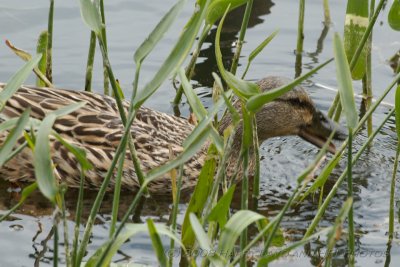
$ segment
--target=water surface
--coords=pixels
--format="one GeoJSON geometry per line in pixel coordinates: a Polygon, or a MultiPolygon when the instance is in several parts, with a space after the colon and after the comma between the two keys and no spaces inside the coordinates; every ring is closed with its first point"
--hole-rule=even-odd
{"type": "MultiPolygon", "coordinates": [[[[247,76],[252,81],[271,74],[291,77],[300,72],[304,73],[333,56],[331,34],[335,31],[342,32],[345,8],[345,1],[330,1],[334,25],[324,30],[322,4],[318,1],[308,1],[306,8],[304,52],[300,69],[295,67],[296,56],[294,52],[297,36],[297,3],[287,0],[273,1],[256,1],[242,55],[239,73],[243,71],[247,56],[262,40],[276,29],[280,30],[278,35],[253,63],[247,76]]],[[[354,174],[356,244],[358,251],[363,252],[357,259],[357,266],[382,266],[385,260],[388,222],[389,188],[396,145],[394,117],[384,128],[373,145],[355,167],[354,174]]],[[[133,53],[162,16],[175,1],[170,0],[148,1],[133,1],[115,0],[106,4],[108,38],[111,64],[126,94],[130,95],[134,72],[133,53]]],[[[52,265],[52,207],[38,193],[31,197],[23,207],[7,221],[0,224],[0,266],[13,266],[52,265]]],[[[269,216],[277,214],[293,191],[296,184],[296,178],[319,151],[296,136],[270,139],[262,145],[261,152],[263,159],[261,168],[262,174],[260,213],[269,216]]],[[[77,1],[56,1],[54,29],[54,82],[58,87],[82,90],[83,86],[89,38],[90,33],[81,20],[77,1]]],[[[47,28],[48,1],[4,0],[0,4],[0,36],[2,40],[9,39],[16,46],[34,53],[38,34],[47,28]]],[[[386,9],[380,17],[374,33],[373,49],[373,88],[375,96],[379,96],[394,77],[387,60],[400,48],[400,34],[389,29],[386,9]]],[[[191,0],[186,6],[173,27],[143,65],[141,85],[150,79],[167,55],[192,12],[193,4],[191,0]]],[[[287,242],[301,238],[316,213],[319,195],[315,195],[289,210],[282,223],[287,242]]],[[[205,105],[210,106],[211,71],[216,71],[213,42],[215,35],[214,28],[200,55],[192,83],[205,105]]],[[[320,109],[327,111],[335,93],[320,86],[337,87],[334,64],[329,64],[305,83],[306,88],[320,109]]],[[[146,235],[139,235],[123,247],[114,259],[152,265],[156,264],[150,241],[146,235]]],[[[312,243],[308,248],[299,250],[301,254],[285,257],[270,266],[303,266],[318,265],[324,250],[323,239],[312,243]]],[[[107,196],[95,227],[89,248],[89,255],[108,239],[108,222],[110,218],[112,196],[107,196]]],[[[227,67],[234,50],[234,41],[240,26],[240,12],[236,12],[228,21],[221,38],[225,63],[227,67]]],[[[172,114],[171,100],[175,97],[172,81],[168,79],[145,105],[172,114]]],[[[151,199],[144,207],[141,219],[151,218],[159,222],[167,222],[171,206],[168,201],[161,199],[151,199]]],[[[0,45],[0,81],[4,82],[24,63],[4,45],[0,45]]],[[[345,183],[332,202],[320,225],[322,227],[331,225],[347,195],[345,183]]],[[[9,183],[0,181],[0,214],[11,207],[18,201],[17,193],[11,192],[9,183]]],[[[98,92],[102,91],[102,73],[100,56],[96,54],[93,88],[98,92]]],[[[340,240],[334,260],[334,266],[346,266],[344,250],[347,244],[340,240]]],[[[399,239],[395,239],[391,252],[392,267],[400,260],[399,239]]],[[[378,125],[391,107],[381,106],[374,115],[374,126],[378,125]]],[[[329,180],[325,195],[347,163],[342,162],[329,180]]],[[[73,219],[76,193],[72,189],[68,194],[68,206],[73,219]]],[[[127,194],[122,197],[121,214],[133,197],[127,194]]],[[[356,152],[366,138],[364,130],[356,139],[356,152]]],[[[181,223],[187,206],[184,200],[180,206],[178,219],[181,223]]],[[[85,202],[86,211],[90,209],[94,194],[89,193],[85,202]]],[[[183,116],[188,114],[187,104],[183,103],[180,108],[183,116]]],[[[361,83],[355,82],[355,91],[361,93],[361,83]]],[[[395,102],[392,92],[385,100],[390,103],[395,102]]],[[[69,229],[73,230],[73,222],[69,221],[69,229]]],[[[396,225],[400,224],[396,210],[396,225]]],[[[27,83],[35,83],[32,77],[27,83]]],[[[59,250],[63,252],[62,242],[59,250]]]]}

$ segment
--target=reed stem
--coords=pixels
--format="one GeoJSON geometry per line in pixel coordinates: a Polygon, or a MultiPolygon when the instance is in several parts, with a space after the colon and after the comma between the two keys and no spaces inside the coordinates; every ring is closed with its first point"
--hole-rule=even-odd
{"type": "MultiPolygon", "coordinates": [[[[103,68],[104,84],[104,93],[105,95],[109,95],[109,78],[111,78],[106,65],[105,59],[103,56],[103,68]]],[[[102,34],[102,40],[104,47],[105,51],[109,50],[108,49],[107,41],[106,26],[102,27],[101,36],[102,34]]],[[[100,8],[101,18],[103,25],[106,25],[105,18],[104,4],[104,0],[100,0],[100,8]]],[[[114,96],[115,95],[115,91],[113,91],[114,96]]]]}
{"type": "Polygon", "coordinates": [[[92,80],[93,66],[95,53],[96,43],[96,35],[94,31],[91,31],[90,39],[89,50],[88,54],[86,71],[85,80],[85,91],[91,92],[92,90],[92,80]]]}
{"type": "MultiPolygon", "coordinates": [[[[194,50],[190,61],[186,69],[186,70],[185,74],[189,81],[192,77],[194,72],[196,62],[198,57],[201,50],[201,48],[212,26],[213,25],[206,25],[204,27],[196,46],[195,50],[194,50]]],[[[180,103],[182,96],[183,92],[183,88],[181,84],[178,89],[175,97],[173,101],[173,105],[177,105],[180,103]]]]}
{"type": "Polygon", "coordinates": [[[233,59],[230,71],[232,74],[236,74],[236,72],[238,65],[239,60],[245,36],[252,9],[253,4],[253,0],[248,0],[246,6],[245,13],[242,22],[241,28],[239,33],[239,37],[237,41],[236,50],[233,59]]]}
{"type": "MultiPolygon", "coordinates": [[[[349,253],[349,266],[354,266],[355,262],[355,250],[354,229],[353,207],[352,203],[348,214],[349,239],[348,241],[349,253]]],[[[353,189],[352,168],[353,163],[352,160],[352,156],[353,134],[353,130],[349,128],[348,143],[348,151],[347,178],[348,196],[349,198],[353,198],[353,189]]]]}
{"type": "Polygon", "coordinates": [[[397,172],[400,153],[400,144],[398,140],[396,155],[393,167],[393,171],[391,183],[390,199],[389,212],[389,232],[388,234],[389,238],[389,242],[391,242],[394,236],[394,232],[395,202],[396,181],[397,172]]]}
{"type": "Polygon", "coordinates": [[[47,52],[46,76],[48,80],[52,83],[53,82],[52,77],[52,52],[53,32],[53,27],[54,7],[54,0],[50,0],[50,5],[48,19],[48,27],[47,52]]]}

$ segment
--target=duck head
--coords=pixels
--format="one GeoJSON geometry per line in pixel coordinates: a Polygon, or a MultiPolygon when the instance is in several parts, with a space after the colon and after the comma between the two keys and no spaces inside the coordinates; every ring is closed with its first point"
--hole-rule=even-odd
{"type": "MultiPolygon", "coordinates": [[[[271,102],[264,105],[256,114],[258,135],[260,143],[269,138],[278,136],[297,135],[318,147],[322,147],[326,142],[333,131],[334,133],[333,138],[337,140],[343,140],[347,137],[346,129],[334,122],[319,110],[317,108],[305,90],[301,86],[296,86],[292,90],[271,102]]],[[[257,82],[262,91],[266,91],[283,86],[292,80],[282,77],[271,76],[263,79],[257,82]]],[[[329,143],[328,152],[335,153],[335,147],[333,143],[329,143]]]]}

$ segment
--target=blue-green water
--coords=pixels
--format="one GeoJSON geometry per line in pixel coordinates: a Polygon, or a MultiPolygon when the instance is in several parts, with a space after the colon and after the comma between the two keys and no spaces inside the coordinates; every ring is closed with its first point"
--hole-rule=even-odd
{"type": "MultiPolygon", "coordinates": [[[[354,169],[356,245],[361,254],[356,258],[358,266],[382,266],[386,260],[386,249],[388,221],[389,190],[396,140],[392,119],[354,169]]],[[[298,3],[289,0],[271,1],[256,1],[241,59],[240,74],[243,70],[247,56],[262,40],[276,29],[280,30],[279,34],[255,60],[247,76],[248,79],[255,80],[270,74],[294,77],[295,73],[298,3]]],[[[170,0],[137,1],[115,0],[106,3],[107,28],[111,65],[126,94],[130,93],[134,73],[133,52],[174,2],[170,0]]],[[[15,266],[50,265],[53,257],[51,236],[52,212],[48,203],[38,195],[32,198],[14,215],[13,220],[0,223],[0,266],[15,266]]],[[[296,137],[270,139],[262,145],[262,196],[260,202],[260,212],[268,216],[275,215],[284,204],[294,188],[297,176],[316,155],[317,149],[296,137]]],[[[82,90],[84,83],[84,77],[90,32],[81,20],[77,1],[56,1],[53,48],[54,66],[54,82],[58,87],[82,90]]],[[[47,28],[48,1],[2,0],[0,4],[0,38],[9,40],[18,47],[34,53],[38,34],[47,28]]],[[[330,1],[333,23],[323,39],[324,31],[322,5],[321,1],[307,1],[306,9],[304,51],[301,67],[303,73],[332,57],[332,35],[335,30],[342,33],[346,1],[330,1]]],[[[400,48],[400,34],[388,29],[387,8],[380,17],[374,32],[373,50],[373,88],[375,96],[379,96],[393,78],[393,72],[386,61],[400,48]]],[[[192,11],[194,1],[189,1],[173,27],[143,65],[141,86],[150,79],[167,55],[192,11]]],[[[282,225],[288,243],[301,237],[317,211],[318,195],[291,209],[286,215],[282,225]]],[[[216,70],[213,44],[215,29],[202,51],[196,67],[196,74],[192,82],[207,107],[210,103],[211,71],[216,70]]],[[[318,85],[336,88],[334,63],[315,74],[306,84],[306,88],[320,109],[327,111],[335,93],[318,85]]],[[[147,235],[140,235],[123,246],[115,259],[151,265],[157,264],[147,235]]],[[[282,258],[270,266],[302,266],[319,265],[324,248],[322,242],[313,242],[309,249],[301,249],[298,254],[282,258]]],[[[94,230],[89,249],[89,255],[107,239],[111,200],[108,195],[94,230]]],[[[24,63],[4,45],[0,44],[0,82],[4,82],[24,63]]],[[[172,113],[170,102],[175,94],[171,80],[167,80],[145,106],[172,113]]],[[[228,21],[222,36],[224,57],[228,62],[234,51],[234,43],[241,20],[237,12],[228,21]]],[[[142,214],[142,221],[149,217],[160,222],[167,222],[170,209],[168,202],[155,199],[146,204],[142,214]]],[[[332,202],[320,226],[331,225],[347,194],[344,185],[332,202]]],[[[16,202],[15,193],[10,192],[8,183],[0,182],[0,213],[12,207],[16,202]]],[[[96,57],[93,88],[101,93],[102,81],[101,60],[98,53],[96,57]]],[[[391,249],[391,267],[400,261],[399,239],[396,238],[391,249]]],[[[381,106],[374,116],[375,127],[389,110],[389,106],[381,106]]],[[[345,266],[345,255],[339,252],[334,258],[334,266],[345,266]]],[[[343,161],[335,172],[328,187],[332,185],[345,166],[343,161]]],[[[73,191],[68,200],[72,216],[76,198],[73,191]]],[[[356,150],[367,137],[364,130],[356,140],[356,150]]],[[[179,223],[185,212],[186,203],[180,205],[179,223]]],[[[128,206],[131,196],[126,195],[121,201],[128,206]]],[[[187,105],[183,104],[181,108],[182,115],[187,116],[187,105]]],[[[355,82],[355,91],[361,93],[361,83],[355,82]]],[[[394,98],[392,92],[385,101],[393,104],[394,98]]],[[[85,206],[89,209],[93,198],[88,197],[85,206]]],[[[340,242],[339,249],[345,249],[345,242],[340,242]]],[[[397,232],[399,223],[397,209],[396,216],[397,232]]],[[[71,231],[73,227],[72,220],[69,225],[71,231]]],[[[35,83],[32,77],[28,83],[35,83]]]]}

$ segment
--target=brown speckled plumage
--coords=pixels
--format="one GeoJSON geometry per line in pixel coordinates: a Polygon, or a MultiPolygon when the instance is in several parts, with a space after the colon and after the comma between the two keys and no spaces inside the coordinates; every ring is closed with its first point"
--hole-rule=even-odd
{"type": "MultiPolygon", "coordinates": [[[[55,89],[22,86],[7,103],[1,114],[1,120],[19,116],[27,107],[31,107],[31,116],[40,120],[48,113],[74,102],[87,101],[86,105],[79,109],[56,120],[53,128],[64,138],[71,143],[86,150],[88,160],[93,164],[94,168],[86,173],[85,186],[91,189],[98,189],[110,165],[124,130],[114,98],[92,93],[55,89]]],[[[171,156],[170,149],[175,156],[182,152],[182,143],[195,127],[185,119],[142,107],[138,111],[130,130],[144,173],[167,162],[171,156]]],[[[257,113],[258,134],[261,142],[270,137],[282,135],[297,135],[301,129],[311,125],[317,111],[306,92],[301,87],[297,87],[277,100],[268,104],[257,113]]],[[[77,162],[73,155],[62,145],[57,140],[51,139],[52,158],[59,177],[70,186],[75,187],[79,185],[80,173],[77,162]]],[[[35,179],[32,163],[32,152],[26,148],[0,169],[0,177],[10,181],[31,181],[35,179]]],[[[195,186],[200,170],[205,160],[207,144],[184,165],[184,177],[182,190],[190,190],[195,186]]],[[[137,177],[129,153],[127,153],[125,163],[122,182],[122,188],[130,190],[138,189],[137,177]]],[[[169,194],[171,190],[171,184],[169,174],[158,178],[149,185],[150,192],[154,194],[169,194]]],[[[282,85],[289,80],[279,77],[268,77],[258,83],[263,90],[268,90],[282,85]]],[[[241,127],[236,132],[234,148],[237,154],[240,144],[241,127]]],[[[222,119],[220,132],[230,124],[229,116],[222,119]]],[[[3,131],[0,135],[0,145],[8,133],[3,131]]],[[[124,102],[126,112],[130,103],[124,102]]]]}

